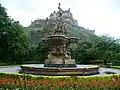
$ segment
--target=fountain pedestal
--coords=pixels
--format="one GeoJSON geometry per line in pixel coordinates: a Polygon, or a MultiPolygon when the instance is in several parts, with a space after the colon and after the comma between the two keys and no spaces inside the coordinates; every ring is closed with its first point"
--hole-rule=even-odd
{"type": "Polygon", "coordinates": [[[71,59],[71,55],[70,54],[66,49],[66,45],[70,43],[70,39],[69,39],[64,35],[51,35],[47,37],[46,40],[46,41],[49,46],[51,50],[48,55],[48,57],[45,61],[45,62],[44,66],[47,67],[76,67],[75,60],[73,59],[71,59]]]}

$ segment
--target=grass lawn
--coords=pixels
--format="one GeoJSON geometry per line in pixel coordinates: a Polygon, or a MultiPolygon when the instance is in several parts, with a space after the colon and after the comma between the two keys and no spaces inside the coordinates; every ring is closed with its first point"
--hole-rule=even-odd
{"type": "Polygon", "coordinates": [[[112,66],[112,68],[120,69],[120,66],[112,66]]]}

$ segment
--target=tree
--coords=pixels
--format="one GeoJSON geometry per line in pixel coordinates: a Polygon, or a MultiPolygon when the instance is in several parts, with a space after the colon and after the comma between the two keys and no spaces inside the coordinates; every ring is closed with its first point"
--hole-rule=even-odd
{"type": "Polygon", "coordinates": [[[96,40],[95,47],[95,49],[96,47],[99,52],[99,59],[103,60],[105,65],[107,64],[107,60],[110,62],[112,62],[113,58],[116,59],[114,57],[116,53],[120,52],[120,50],[119,45],[120,47],[119,43],[119,39],[116,39],[112,37],[105,36],[101,36],[100,38],[99,36],[99,40],[96,40]]]}
{"type": "Polygon", "coordinates": [[[49,53],[50,49],[47,44],[48,43],[42,42],[44,41],[41,41],[38,46],[36,50],[36,56],[38,61],[39,59],[40,63],[44,63],[44,62],[47,57],[49,53]]]}
{"type": "Polygon", "coordinates": [[[98,39],[97,37],[95,41],[89,41],[87,40],[81,41],[76,45],[72,45],[69,49],[73,58],[75,58],[77,63],[87,64],[94,63],[98,64],[99,63],[104,63],[105,65],[109,62],[114,62],[112,63],[120,62],[119,56],[120,54],[120,39],[116,39],[112,37],[104,36],[100,36],[98,39]]]}
{"type": "Polygon", "coordinates": [[[89,64],[91,60],[92,59],[93,59],[91,55],[89,55],[93,52],[89,53],[90,51],[91,46],[92,48],[92,43],[88,41],[81,41],[83,42],[79,42],[78,44],[70,46],[69,48],[69,52],[70,51],[73,58],[75,58],[76,62],[76,63],[89,64]]]}
{"type": "Polygon", "coordinates": [[[0,6],[0,54],[1,60],[10,64],[15,63],[22,62],[23,60],[23,58],[21,57],[25,56],[26,52],[26,50],[29,46],[28,37],[23,27],[23,26],[20,25],[18,21],[17,22],[12,19],[8,16],[6,11],[4,7],[1,6],[1,3],[0,6]]]}

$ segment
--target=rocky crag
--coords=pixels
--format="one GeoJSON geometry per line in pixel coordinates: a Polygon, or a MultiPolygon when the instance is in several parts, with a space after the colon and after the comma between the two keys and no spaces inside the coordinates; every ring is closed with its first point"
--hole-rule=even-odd
{"type": "MultiPolygon", "coordinates": [[[[55,26],[57,19],[56,21],[58,13],[59,12],[55,11],[54,12],[50,14],[50,16],[45,19],[38,19],[34,21],[31,21],[31,24],[27,27],[24,28],[27,30],[30,40],[32,44],[37,44],[44,38],[46,37],[44,36],[50,35],[52,33],[52,29],[53,31],[55,26]]],[[[79,26],[78,25],[78,21],[74,19],[72,14],[70,10],[70,7],[68,10],[64,11],[63,16],[64,21],[66,24],[66,26],[68,30],[68,36],[72,37],[76,37],[83,40],[83,39],[87,39],[91,40],[95,38],[96,37],[98,37],[94,34],[95,32],[95,30],[84,29],[86,28],[79,26]]]]}

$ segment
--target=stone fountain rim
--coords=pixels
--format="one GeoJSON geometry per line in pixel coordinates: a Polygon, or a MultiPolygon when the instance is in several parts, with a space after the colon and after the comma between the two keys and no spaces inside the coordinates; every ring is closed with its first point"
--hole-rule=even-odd
{"type": "MultiPolygon", "coordinates": [[[[78,65],[77,63],[77,66],[83,66],[81,67],[66,67],[68,68],[64,67],[61,67],[59,68],[66,69],[83,69],[87,68],[85,69],[90,68],[99,68],[99,66],[95,65],[78,65]]],[[[36,66],[37,65],[44,65],[42,64],[24,64],[22,65],[21,66],[21,67],[32,68],[43,68],[48,69],[46,68],[53,69],[58,69],[59,67],[46,67],[42,66],[44,67],[36,66]]]]}

